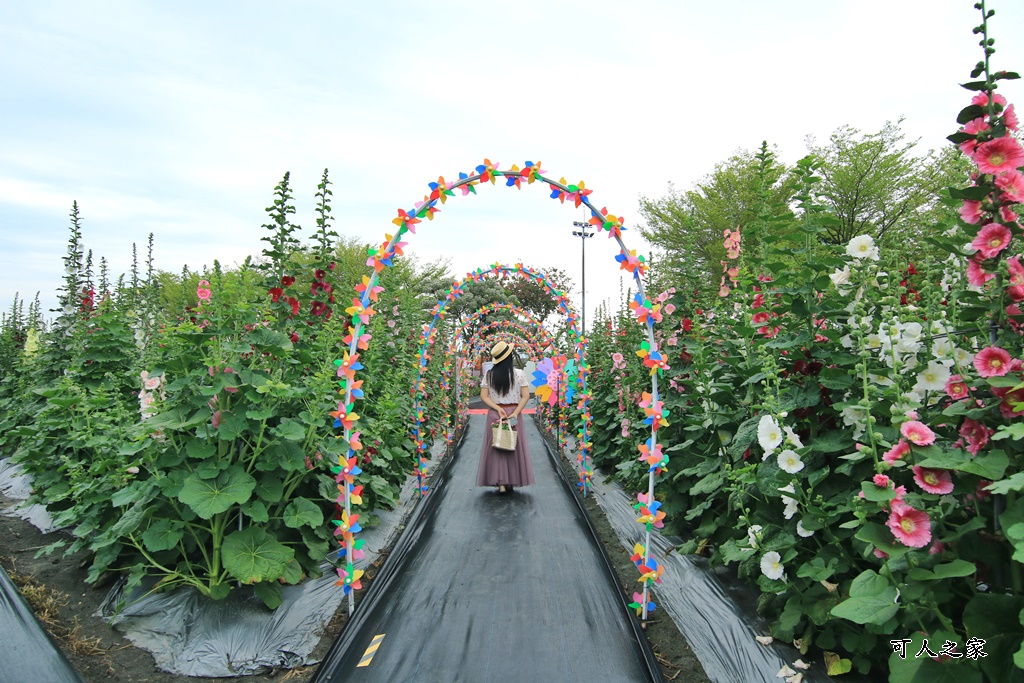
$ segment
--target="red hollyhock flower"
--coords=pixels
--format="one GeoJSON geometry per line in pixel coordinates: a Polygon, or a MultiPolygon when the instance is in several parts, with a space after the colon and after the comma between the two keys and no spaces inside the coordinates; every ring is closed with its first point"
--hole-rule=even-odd
{"type": "Polygon", "coordinates": [[[269,289],[268,293],[272,296],[272,302],[277,302],[283,294],[283,290],[279,287],[275,287],[269,289]]]}
{"type": "Polygon", "coordinates": [[[300,305],[299,301],[293,297],[289,297],[286,302],[291,306],[292,315],[297,315],[299,311],[300,305]]]}
{"type": "Polygon", "coordinates": [[[295,277],[291,276],[283,276],[281,282],[284,287],[288,287],[295,283],[295,277]]]}

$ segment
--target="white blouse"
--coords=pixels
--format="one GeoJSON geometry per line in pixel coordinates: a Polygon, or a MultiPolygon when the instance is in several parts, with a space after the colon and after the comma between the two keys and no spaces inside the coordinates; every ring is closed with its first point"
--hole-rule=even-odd
{"type": "Polygon", "coordinates": [[[507,394],[499,394],[488,385],[487,377],[488,373],[484,372],[481,383],[481,388],[487,387],[490,391],[490,398],[499,405],[518,404],[521,396],[521,388],[525,386],[530,387],[524,371],[518,368],[514,368],[512,382],[507,394]]]}

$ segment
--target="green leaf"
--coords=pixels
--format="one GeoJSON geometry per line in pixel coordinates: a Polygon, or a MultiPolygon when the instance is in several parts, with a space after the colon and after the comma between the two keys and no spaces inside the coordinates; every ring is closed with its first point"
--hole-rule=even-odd
{"type": "Polygon", "coordinates": [[[196,474],[192,474],[187,477],[177,499],[187,505],[202,519],[211,519],[214,515],[227,511],[233,504],[242,504],[249,500],[256,486],[256,480],[239,465],[233,465],[214,480],[203,480],[196,474]]]}
{"type": "Polygon", "coordinates": [[[279,425],[270,431],[281,438],[291,441],[301,441],[305,438],[306,434],[305,430],[301,423],[291,418],[284,418],[279,425]]]}
{"type": "Polygon", "coordinates": [[[317,527],[324,523],[323,511],[314,503],[306,498],[299,497],[291,501],[286,508],[283,516],[283,520],[286,526],[290,528],[299,528],[303,526],[317,527]]]}
{"type": "Polygon", "coordinates": [[[970,576],[974,575],[976,571],[976,567],[973,563],[958,559],[951,562],[938,565],[931,570],[920,568],[911,569],[907,574],[907,578],[918,581],[928,581],[970,576]]]}
{"type": "Polygon", "coordinates": [[[853,441],[848,431],[829,430],[822,433],[817,436],[810,441],[809,446],[812,452],[829,453],[845,451],[850,451],[853,447],[853,441]]]}
{"type": "Polygon", "coordinates": [[[957,117],[957,123],[965,124],[972,120],[985,116],[986,112],[984,108],[978,105],[970,105],[961,110],[957,117]]]}
{"type": "Polygon", "coordinates": [[[855,535],[856,539],[863,541],[880,550],[888,554],[892,558],[897,558],[907,553],[911,549],[897,542],[895,538],[888,528],[876,523],[866,523],[855,535]]]}
{"type": "Polygon", "coordinates": [[[994,441],[1010,438],[1016,441],[1024,439],[1024,423],[1020,422],[1016,422],[1009,425],[1003,425],[998,428],[991,438],[994,441]]]}
{"type": "Polygon", "coordinates": [[[117,521],[108,531],[115,537],[120,537],[134,532],[140,525],[149,510],[149,504],[154,496],[151,494],[136,501],[117,521]]]}
{"type": "Polygon", "coordinates": [[[822,557],[816,557],[800,567],[797,573],[797,577],[803,577],[818,581],[826,580],[831,577],[834,573],[838,564],[838,558],[831,558],[826,566],[822,557]]]}
{"type": "Polygon", "coordinates": [[[235,532],[226,537],[222,545],[222,559],[224,568],[235,579],[246,584],[252,584],[264,581],[275,581],[285,573],[287,565],[294,558],[294,551],[280,543],[260,527],[252,526],[240,531],[235,532]]]}
{"type": "Polygon", "coordinates": [[[262,404],[246,411],[246,417],[256,421],[262,421],[274,416],[277,412],[276,406],[269,402],[266,404],[262,404]]]}
{"type": "Polygon", "coordinates": [[[873,597],[851,597],[838,604],[830,612],[835,617],[845,619],[860,624],[874,624],[879,625],[883,624],[897,614],[899,607],[895,601],[897,596],[895,588],[890,587],[892,593],[873,597]]]}
{"type": "Polygon", "coordinates": [[[985,640],[984,652],[988,655],[981,661],[981,667],[991,681],[998,683],[1016,683],[1024,679],[1024,672],[1005,666],[1020,648],[1024,637],[1024,627],[1021,623],[1020,615],[1024,605],[1024,598],[994,593],[975,595],[964,609],[963,622],[969,637],[976,637],[985,640]]]}
{"type": "Polygon", "coordinates": [[[276,610],[283,602],[281,585],[276,582],[261,582],[254,585],[254,591],[269,609],[276,610]]]}
{"type": "Polygon", "coordinates": [[[269,474],[261,476],[257,484],[256,491],[256,495],[263,501],[267,503],[274,503],[278,502],[282,499],[284,490],[283,483],[276,475],[269,474]]]}
{"type": "Polygon", "coordinates": [[[967,453],[960,451],[947,451],[933,446],[925,450],[927,457],[918,463],[922,467],[954,470],[977,475],[983,478],[995,481],[1001,479],[1010,461],[1004,451],[996,450],[981,454],[973,458],[967,453]]]}
{"type": "Polygon", "coordinates": [[[248,516],[252,522],[260,524],[269,522],[269,514],[266,505],[260,500],[255,498],[250,500],[241,507],[242,513],[248,516]]]}
{"type": "Polygon", "coordinates": [[[246,430],[248,424],[246,419],[242,416],[229,411],[222,411],[219,426],[217,431],[220,439],[228,441],[232,441],[240,437],[246,430]]]}
{"type": "Polygon", "coordinates": [[[303,471],[305,467],[306,452],[296,442],[287,440],[276,442],[265,451],[263,458],[257,465],[260,470],[270,471],[279,467],[286,471],[303,471]]]}
{"type": "Polygon", "coordinates": [[[184,532],[184,524],[177,520],[161,519],[150,526],[142,535],[143,541],[147,550],[151,552],[159,552],[175,548],[183,536],[184,532]]]}
{"type": "Polygon", "coordinates": [[[827,670],[827,675],[832,676],[840,675],[848,673],[852,670],[852,661],[849,659],[842,658],[837,654],[833,652],[823,652],[827,670]]]}

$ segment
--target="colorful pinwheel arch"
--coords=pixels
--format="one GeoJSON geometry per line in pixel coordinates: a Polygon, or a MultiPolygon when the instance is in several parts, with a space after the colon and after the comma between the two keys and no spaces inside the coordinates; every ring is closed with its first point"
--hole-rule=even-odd
{"type": "MultiPolygon", "coordinates": [[[[375,312],[374,305],[383,289],[378,283],[381,270],[392,265],[408,244],[401,239],[425,220],[432,221],[449,199],[476,193],[478,188],[488,183],[495,186],[502,177],[507,187],[546,187],[551,198],[576,207],[586,206],[591,215],[589,223],[615,241],[618,247],[616,258],[622,270],[630,273],[635,282],[637,295],[631,307],[638,323],[646,328],[647,345],[637,352],[650,370],[652,383],[650,407],[658,416],[647,414],[653,429],[648,448],[653,452],[657,445],[657,426],[664,423],[666,412],[660,406],[658,379],[668,366],[656,347],[653,326],[662,319],[657,305],[651,304],[645,295],[643,277],[647,267],[646,259],[627,248],[621,237],[626,228],[623,219],[591,203],[592,190],[582,181],[570,185],[563,177],[558,182],[546,176],[541,163],[529,161],[502,171],[499,163],[484,159],[471,173],[459,172],[455,181],[447,181],[443,176],[427,184],[429,191],[409,209],[399,209],[392,223],[398,228],[378,246],[368,249],[367,265],[371,270],[358,287],[351,306],[346,309],[349,321],[345,339],[347,351],[338,362],[342,398],[333,414],[335,426],[343,429],[348,451],[339,456],[339,464],[335,471],[340,490],[339,503],[343,510],[341,527],[353,521],[352,504],[358,504],[349,480],[351,469],[347,464],[354,461],[358,443],[356,402],[360,397],[358,350],[367,349],[371,339],[364,329],[375,312]]],[[[590,450],[588,425],[590,396],[587,387],[586,341],[571,310],[567,296],[551,287],[544,276],[519,264],[513,267],[495,265],[491,269],[470,274],[464,282],[484,277],[485,272],[498,275],[516,273],[538,278],[568,316],[578,345],[574,357],[579,376],[579,407],[584,417],[578,440],[584,463],[590,450]]],[[[350,613],[354,607],[352,590],[359,588],[359,575],[352,565],[356,548],[351,524],[340,536],[344,547],[345,568],[339,571],[340,581],[348,594],[350,613]]],[[[648,584],[661,573],[648,551],[651,532],[648,528],[640,569],[645,589],[635,604],[644,619],[653,606],[649,601],[648,584]]],[[[434,321],[424,328],[420,359],[421,371],[429,359],[427,348],[434,343],[436,323],[446,302],[461,296],[460,283],[455,283],[446,297],[435,309],[434,321]]],[[[427,449],[418,424],[414,429],[413,438],[421,452],[427,449]]],[[[655,473],[660,467],[650,472],[647,496],[653,501],[655,473]]],[[[422,375],[413,388],[414,392],[422,392],[422,375]]]]}

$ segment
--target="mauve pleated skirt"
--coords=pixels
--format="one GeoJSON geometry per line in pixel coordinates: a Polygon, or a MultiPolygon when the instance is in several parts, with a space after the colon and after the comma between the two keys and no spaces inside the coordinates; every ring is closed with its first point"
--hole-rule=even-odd
{"type": "MultiPolygon", "coordinates": [[[[522,486],[534,484],[535,481],[527,443],[526,429],[521,429],[523,415],[519,416],[516,421],[517,443],[515,451],[502,451],[492,448],[492,426],[499,416],[496,411],[489,409],[484,433],[482,453],[476,482],[477,486],[522,486]]],[[[507,413],[511,413],[518,404],[502,405],[507,413]]]]}

